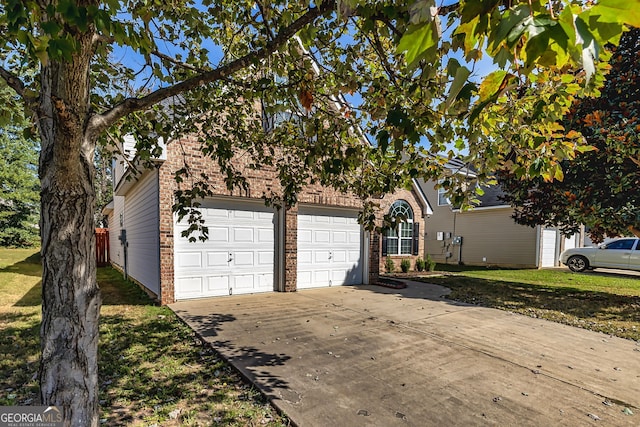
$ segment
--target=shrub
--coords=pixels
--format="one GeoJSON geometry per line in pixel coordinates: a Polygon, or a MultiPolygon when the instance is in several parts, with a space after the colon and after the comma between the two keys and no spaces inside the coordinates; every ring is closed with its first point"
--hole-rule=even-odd
{"type": "Polygon", "coordinates": [[[436,263],[427,253],[426,262],[426,268],[429,270],[427,271],[433,272],[435,269],[436,263]]]}
{"type": "Polygon", "coordinates": [[[395,266],[394,261],[390,258],[392,257],[387,257],[385,263],[385,268],[388,273],[390,273],[394,272],[395,268],[395,266]]]}
{"type": "Polygon", "coordinates": [[[411,265],[411,263],[409,259],[403,259],[401,262],[401,269],[403,273],[407,273],[410,269],[411,265]]]}
{"type": "Polygon", "coordinates": [[[416,258],[415,267],[416,271],[421,272],[425,270],[426,264],[424,259],[422,258],[418,258],[417,260],[416,258]]]}

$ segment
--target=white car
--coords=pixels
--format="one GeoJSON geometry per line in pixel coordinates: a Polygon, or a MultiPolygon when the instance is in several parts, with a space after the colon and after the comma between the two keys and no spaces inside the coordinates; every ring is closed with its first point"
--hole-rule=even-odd
{"type": "Polygon", "coordinates": [[[590,247],[576,248],[565,250],[560,256],[560,262],[568,266],[570,270],[577,272],[581,272],[587,269],[600,268],[608,268],[632,270],[636,270],[640,271],[640,238],[620,238],[596,247],[590,247]]]}

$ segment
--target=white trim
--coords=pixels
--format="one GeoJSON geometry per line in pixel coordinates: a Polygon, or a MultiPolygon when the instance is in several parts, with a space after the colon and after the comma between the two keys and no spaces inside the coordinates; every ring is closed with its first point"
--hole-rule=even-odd
{"type": "Polygon", "coordinates": [[[275,243],[276,247],[275,255],[276,259],[275,266],[275,289],[278,291],[285,292],[285,280],[286,276],[285,265],[285,238],[286,216],[286,209],[283,207],[277,209],[276,218],[276,224],[277,230],[276,232],[277,238],[275,243]]]}
{"type": "Polygon", "coordinates": [[[423,217],[426,217],[427,215],[431,215],[433,214],[433,210],[426,196],[422,190],[422,189],[416,179],[412,179],[412,184],[415,190],[419,197],[418,197],[423,206],[424,210],[423,211],[423,217]]]}
{"type": "Polygon", "coordinates": [[[370,233],[363,229],[362,232],[362,244],[363,246],[361,251],[362,263],[362,280],[364,285],[369,285],[369,277],[370,261],[369,257],[370,237],[370,233]]]}
{"type": "Polygon", "coordinates": [[[538,268],[542,267],[541,266],[541,236],[542,230],[540,225],[536,226],[536,259],[535,266],[538,268]]]}
{"type": "Polygon", "coordinates": [[[481,206],[475,206],[471,207],[471,209],[464,211],[459,208],[455,208],[451,210],[454,212],[459,213],[467,213],[480,210],[488,210],[507,209],[511,209],[513,208],[509,205],[500,205],[496,206],[489,206],[485,207],[481,206]]]}

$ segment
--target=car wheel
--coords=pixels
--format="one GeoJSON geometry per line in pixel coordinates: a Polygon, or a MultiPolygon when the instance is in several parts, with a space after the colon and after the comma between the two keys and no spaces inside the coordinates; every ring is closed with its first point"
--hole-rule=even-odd
{"type": "Polygon", "coordinates": [[[587,259],[583,256],[575,255],[570,257],[567,261],[567,265],[571,271],[576,272],[583,272],[589,267],[589,263],[587,259]]]}

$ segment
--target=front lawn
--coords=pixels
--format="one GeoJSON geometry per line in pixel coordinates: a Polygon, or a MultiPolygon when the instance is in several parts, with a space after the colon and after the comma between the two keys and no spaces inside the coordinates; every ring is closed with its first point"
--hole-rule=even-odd
{"type": "Polygon", "coordinates": [[[598,273],[598,271],[578,274],[563,270],[535,270],[489,269],[482,267],[465,267],[438,265],[436,270],[449,272],[441,277],[425,277],[416,280],[442,285],[452,289],[452,293],[447,297],[453,300],[520,313],[528,316],[541,318],[634,340],[640,340],[640,277],[598,273]]]}
{"type": "MultiPolygon", "coordinates": [[[[155,425],[167,426],[190,425],[288,425],[287,420],[277,414],[258,391],[242,381],[239,375],[212,350],[202,344],[191,330],[187,327],[167,308],[155,306],[137,286],[124,281],[118,272],[110,268],[100,268],[97,274],[103,298],[101,326],[99,372],[101,415],[103,425],[155,425]]],[[[40,299],[40,257],[32,250],[0,249],[0,405],[39,405],[37,378],[39,351],[40,299]]]]}

